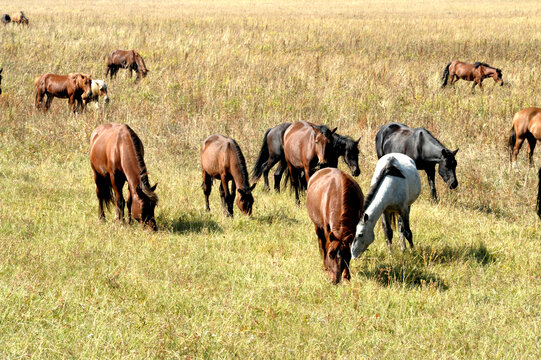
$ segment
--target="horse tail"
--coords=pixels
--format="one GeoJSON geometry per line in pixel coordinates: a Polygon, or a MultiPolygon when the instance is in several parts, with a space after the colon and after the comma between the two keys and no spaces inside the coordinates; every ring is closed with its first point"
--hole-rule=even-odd
{"type": "Polygon", "coordinates": [[[513,121],[512,127],[510,131],[510,135],[508,141],[508,147],[510,155],[510,159],[512,162],[512,159],[513,149],[516,143],[516,133],[514,125],[514,123],[513,121]]]}
{"type": "Polygon", "coordinates": [[[105,177],[97,176],[96,179],[97,194],[99,202],[102,206],[102,208],[104,204],[109,211],[110,206],[114,201],[114,197],[112,185],[109,179],[105,177]]]}
{"type": "Polygon", "coordinates": [[[255,165],[254,166],[251,173],[251,182],[255,182],[262,176],[264,168],[269,158],[269,151],[267,141],[268,134],[272,128],[266,130],[260,152],[255,165]]]}
{"type": "Polygon", "coordinates": [[[538,189],[537,202],[536,207],[537,213],[541,220],[541,168],[540,166],[538,173],[538,189]]]}
{"type": "Polygon", "coordinates": [[[443,82],[441,87],[443,88],[447,85],[448,81],[449,72],[449,68],[451,64],[451,62],[449,62],[446,66],[443,72],[442,79],[443,82]]]}

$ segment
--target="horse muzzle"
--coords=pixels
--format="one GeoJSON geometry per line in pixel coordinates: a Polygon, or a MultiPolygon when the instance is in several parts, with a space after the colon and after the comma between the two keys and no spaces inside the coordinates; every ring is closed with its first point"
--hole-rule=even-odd
{"type": "Polygon", "coordinates": [[[109,103],[110,100],[109,97],[105,97],[104,101],[105,103],[109,103]]]}
{"type": "Polygon", "coordinates": [[[359,176],[361,172],[360,173],[360,169],[356,168],[358,169],[356,169],[352,172],[353,176],[357,177],[358,176],[359,176]]]}
{"type": "Polygon", "coordinates": [[[454,189],[457,188],[458,184],[458,181],[456,180],[451,183],[449,184],[448,185],[450,189],[454,189]]]}
{"type": "Polygon", "coordinates": [[[90,98],[92,95],[93,94],[91,90],[89,91],[87,91],[86,96],[88,98],[90,98]]]}

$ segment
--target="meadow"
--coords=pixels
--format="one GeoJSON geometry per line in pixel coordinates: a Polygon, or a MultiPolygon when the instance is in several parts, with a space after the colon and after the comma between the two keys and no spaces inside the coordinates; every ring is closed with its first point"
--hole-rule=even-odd
{"type": "Polygon", "coordinates": [[[0,67],[4,67],[0,111],[0,358],[30,358],[139,359],[143,358],[340,359],[419,358],[440,359],[537,359],[541,357],[541,223],[534,211],[538,169],[528,167],[524,145],[516,169],[510,169],[507,139],[513,114],[524,107],[541,105],[541,4],[537,1],[274,1],[113,1],[0,0],[0,14],[23,10],[31,22],[28,27],[0,26],[0,67]],[[238,140],[250,169],[255,162],[265,129],[282,122],[300,120],[325,124],[360,141],[360,186],[366,195],[377,159],[373,140],[380,125],[394,121],[427,128],[451,150],[458,148],[458,188],[450,191],[437,174],[438,205],[432,202],[424,172],[421,196],[412,207],[411,224],[415,248],[402,253],[395,235],[394,251],[387,250],[380,225],[376,226],[376,239],[367,252],[351,262],[351,282],[333,286],[323,271],[314,228],[303,206],[297,207],[292,193],[262,192],[262,181],[256,186],[253,216],[242,216],[236,207],[233,219],[223,217],[216,185],[211,195],[211,212],[205,212],[198,153],[203,139],[212,133],[226,134],[238,140]],[[145,162],[160,199],[156,214],[159,232],[153,233],[135,225],[115,224],[109,211],[106,224],[98,221],[95,187],[89,161],[89,138],[94,127],[107,122],[128,123],[145,144],[145,162]],[[34,78],[44,73],[84,72],[104,80],[106,56],[114,49],[138,49],[151,72],[136,86],[123,69],[115,80],[108,80],[110,105],[72,115],[65,100],[55,99],[47,115],[34,110],[34,78]],[[488,78],[472,95],[471,84],[459,80],[452,89],[440,89],[443,67],[453,59],[485,62],[502,69],[505,86],[499,88],[488,78]]]}

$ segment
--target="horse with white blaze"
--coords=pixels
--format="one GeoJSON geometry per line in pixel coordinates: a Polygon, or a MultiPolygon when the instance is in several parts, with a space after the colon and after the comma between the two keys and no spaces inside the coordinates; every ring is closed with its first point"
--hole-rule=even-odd
{"type": "Polygon", "coordinates": [[[369,191],[365,199],[362,215],[356,229],[356,234],[351,246],[352,257],[357,258],[362,254],[374,240],[374,226],[379,218],[383,213],[382,224],[388,246],[391,247],[393,232],[392,227],[395,223],[398,214],[399,231],[402,242],[401,251],[405,251],[405,238],[413,249],[412,233],[410,227],[409,217],[411,204],[416,200],[420,193],[421,187],[421,181],[414,161],[406,155],[398,153],[389,153],[378,160],[369,191]]]}

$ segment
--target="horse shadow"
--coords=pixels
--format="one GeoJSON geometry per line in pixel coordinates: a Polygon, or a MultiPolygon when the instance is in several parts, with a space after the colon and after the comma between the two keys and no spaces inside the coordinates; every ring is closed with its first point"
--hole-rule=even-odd
{"type": "Polygon", "coordinates": [[[276,212],[258,216],[252,216],[252,219],[261,224],[270,224],[277,223],[285,225],[294,225],[299,223],[299,220],[289,216],[284,212],[276,212]]]}
{"type": "Polygon", "coordinates": [[[178,234],[195,233],[200,233],[204,232],[208,233],[215,232],[222,233],[223,231],[222,227],[215,221],[209,217],[191,216],[182,216],[176,218],[173,220],[167,220],[159,221],[165,229],[178,234]]]}
{"type": "Polygon", "coordinates": [[[486,266],[495,262],[497,258],[487,248],[484,243],[479,243],[474,245],[454,247],[447,245],[442,248],[437,248],[429,246],[420,246],[415,249],[417,260],[426,265],[431,263],[442,264],[457,262],[464,262],[473,261],[482,266],[486,266]]]}
{"type": "Polygon", "coordinates": [[[416,288],[432,288],[443,291],[448,290],[448,286],[444,279],[435,274],[430,273],[419,267],[406,264],[388,264],[379,264],[374,268],[361,270],[358,274],[358,276],[374,280],[382,286],[388,287],[394,284],[402,284],[411,289],[416,288]]]}

